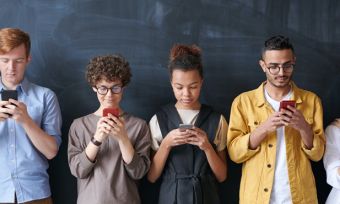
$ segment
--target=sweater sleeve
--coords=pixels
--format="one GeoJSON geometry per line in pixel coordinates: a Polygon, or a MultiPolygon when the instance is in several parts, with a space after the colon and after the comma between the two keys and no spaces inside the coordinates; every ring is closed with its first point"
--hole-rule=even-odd
{"type": "Polygon", "coordinates": [[[80,136],[82,128],[77,128],[77,123],[74,121],[71,126],[69,131],[68,152],[68,160],[71,172],[71,174],[78,178],[87,178],[93,169],[95,165],[95,161],[94,163],[89,160],[86,155],[85,150],[87,145],[84,139],[83,141],[80,136]]]}
{"type": "Polygon", "coordinates": [[[137,134],[138,134],[136,141],[134,145],[135,152],[132,161],[128,164],[124,163],[125,167],[126,170],[130,177],[134,179],[141,179],[147,172],[149,170],[151,161],[150,160],[150,155],[151,137],[149,128],[145,121],[142,122],[141,128],[137,134]]]}

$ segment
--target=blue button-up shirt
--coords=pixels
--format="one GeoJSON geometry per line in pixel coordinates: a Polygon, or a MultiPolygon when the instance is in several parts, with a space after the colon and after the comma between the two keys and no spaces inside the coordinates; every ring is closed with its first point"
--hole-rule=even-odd
{"type": "MultiPolygon", "coordinates": [[[[14,202],[14,197],[16,193],[18,203],[45,198],[51,195],[49,184],[49,178],[47,172],[48,166],[48,162],[44,155],[36,149],[30,140],[23,127],[13,119],[10,118],[0,123],[0,203],[9,203],[14,202]]],[[[27,107],[28,114],[42,130],[56,139],[58,146],[61,144],[61,114],[60,109],[56,95],[49,89],[34,84],[25,79],[17,86],[18,96],[18,101],[25,103],[27,107]]],[[[5,89],[0,79],[0,90],[5,89]]]]}

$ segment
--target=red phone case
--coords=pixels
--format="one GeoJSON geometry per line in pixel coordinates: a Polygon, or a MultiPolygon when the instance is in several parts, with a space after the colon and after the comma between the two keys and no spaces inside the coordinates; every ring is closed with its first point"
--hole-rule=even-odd
{"type": "Polygon", "coordinates": [[[283,109],[287,109],[287,107],[288,105],[292,107],[295,107],[296,104],[294,100],[284,100],[280,102],[280,106],[279,110],[283,109]]]}
{"type": "Polygon", "coordinates": [[[117,117],[119,117],[119,109],[117,108],[104,108],[103,111],[103,117],[109,116],[108,115],[109,113],[117,117]]]}

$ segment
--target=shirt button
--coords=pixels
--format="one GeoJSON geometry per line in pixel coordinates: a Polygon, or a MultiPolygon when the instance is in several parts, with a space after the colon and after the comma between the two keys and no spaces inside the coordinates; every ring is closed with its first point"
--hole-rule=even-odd
{"type": "Polygon", "coordinates": [[[268,145],[269,149],[270,148],[274,146],[271,144],[268,145]]]}
{"type": "Polygon", "coordinates": [[[263,191],[268,192],[268,189],[266,188],[263,189],[265,190],[263,191]]]}
{"type": "Polygon", "coordinates": [[[267,164],[267,167],[270,168],[271,168],[271,164],[267,164]]]}

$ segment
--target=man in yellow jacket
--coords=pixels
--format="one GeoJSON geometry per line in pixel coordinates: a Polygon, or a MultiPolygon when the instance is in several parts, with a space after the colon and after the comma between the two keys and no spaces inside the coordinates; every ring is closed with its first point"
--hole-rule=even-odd
{"type": "Polygon", "coordinates": [[[317,161],[321,159],[324,152],[325,138],[323,130],[323,112],[320,98],[313,93],[299,88],[291,81],[296,60],[293,47],[288,38],[281,36],[274,36],[266,41],[262,51],[262,58],[259,63],[267,78],[257,89],[242,93],[232,103],[227,140],[228,149],[231,159],[237,163],[243,163],[240,190],[240,204],[284,204],[288,203],[299,204],[311,204],[318,203],[315,182],[310,161],[317,161]],[[296,103],[280,109],[280,103],[284,100],[294,100],[296,103]]]}

